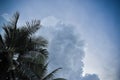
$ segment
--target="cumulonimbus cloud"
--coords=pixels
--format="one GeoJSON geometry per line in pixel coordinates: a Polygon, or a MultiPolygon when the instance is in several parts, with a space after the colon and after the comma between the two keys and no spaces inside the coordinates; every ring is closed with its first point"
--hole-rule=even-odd
{"type": "Polygon", "coordinates": [[[49,20],[56,20],[58,21],[54,21],[58,23],[53,23],[56,25],[51,26],[51,23],[49,28],[49,24],[46,25],[48,26],[44,26],[44,23],[49,23],[50,22],[45,22],[45,19],[43,25],[44,27],[40,29],[43,29],[39,31],[35,34],[37,35],[41,35],[48,39],[49,43],[48,49],[50,54],[48,55],[50,55],[50,59],[49,70],[50,70],[54,69],[58,67],[62,67],[63,68],[61,72],[56,76],[61,77],[63,77],[69,80],[99,80],[98,75],[95,74],[91,75],[93,74],[88,74],[83,77],[82,75],[83,71],[84,64],[83,61],[82,61],[85,55],[84,50],[84,40],[83,40],[79,37],[80,36],[76,34],[75,30],[75,26],[70,25],[62,23],[58,20],[54,17],[51,18],[53,19],[49,19],[52,17],[48,17],[48,21],[47,18],[46,19],[45,17],[46,21],[54,22],[52,21],[49,20]]]}

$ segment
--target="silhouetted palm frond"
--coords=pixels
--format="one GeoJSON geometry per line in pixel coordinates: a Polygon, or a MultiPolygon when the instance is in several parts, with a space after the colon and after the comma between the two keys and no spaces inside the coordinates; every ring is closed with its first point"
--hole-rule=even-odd
{"type": "Polygon", "coordinates": [[[0,34],[0,49],[4,49],[5,47],[5,46],[2,36],[0,34]]]}
{"type": "Polygon", "coordinates": [[[53,80],[54,79],[54,75],[59,69],[63,69],[62,68],[58,68],[56,69],[43,78],[42,80],[53,80]]]}
{"type": "Polygon", "coordinates": [[[55,79],[52,80],[66,80],[68,79],[60,78],[57,78],[55,79]]]}

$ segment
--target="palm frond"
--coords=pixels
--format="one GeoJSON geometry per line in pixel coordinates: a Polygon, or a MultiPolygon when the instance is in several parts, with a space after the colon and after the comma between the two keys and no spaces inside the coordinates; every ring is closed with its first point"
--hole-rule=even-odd
{"type": "Polygon", "coordinates": [[[52,80],[66,80],[68,79],[60,78],[57,78],[55,79],[52,80]]]}
{"type": "Polygon", "coordinates": [[[26,22],[26,25],[20,29],[22,30],[28,34],[28,35],[32,35],[34,33],[41,27],[40,24],[40,20],[34,20],[30,23],[31,22],[26,22]]]}
{"type": "Polygon", "coordinates": [[[47,70],[47,66],[48,64],[45,65],[46,59],[47,61],[47,56],[36,51],[31,51],[29,52],[27,53],[29,54],[24,55],[21,60],[20,63],[21,61],[24,62],[28,67],[29,65],[29,68],[40,78],[38,79],[42,79],[44,76],[47,70]]]}
{"type": "Polygon", "coordinates": [[[41,52],[43,52],[43,49],[44,51],[44,53],[48,53],[47,50],[44,49],[43,48],[47,47],[48,41],[42,37],[32,37],[30,38],[29,39],[26,44],[27,44],[26,47],[28,50],[28,51],[31,50],[35,50],[41,52]]]}
{"type": "Polygon", "coordinates": [[[15,43],[15,39],[16,35],[15,37],[17,27],[17,23],[19,18],[19,14],[20,13],[16,12],[11,19],[11,22],[10,20],[9,24],[6,25],[5,23],[3,28],[5,32],[4,38],[5,36],[5,42],[7,47],[13,47],[15,45],[14,41],[15,43]]]}
{"type": "Polygon", "coordinates": [[[5,45],[1,35],[0,36],[0,49],[6,48],[5,47],[5,45]]]}
{"type": "Polygon", "coordinates": [[[42,79],[46,76],[47,72],[48,62],[47,64],[43,66],[41,72],[39,72],[39,75],[41,78],[42,79]]]}
{"type": "Polygon", "coordinates": [[[37,46],[40,47],[46,47],[48,43],[48,41],[42,37],[40,36],[38,37],[32,37],[33,42],[36,44],[36,48],[37,46]]]}
{"type": "Polygon", "coordinates": [[[3,28],[5,32],[4,37],[6,46],[9,47],[11,46],[13,38],[13,29],[10,27],[6,27],[4,26],[3,28]]]}
{"type": "MultiPolygon", "coordinates": [[[[15,47],[17,52],[19,52],[19,53],[24,53],[24,51],[26,51],[26,50],[31,50],[31,49],[34,49],[36,44],[38,46],[38,44],[37,44],[38,42],[36,43],[36,40],[38,40],[38,39],[34,39],[34,40],[32,40],[30,39],[29,32],[28,32],[29,30],[25,30],[23,27],[22,29],[17,28],[15,31],[12,27],[3,27],[4,31],[5,31],[5,35],[4,34],[5,42],[7,47],[15,47]]],[[[40,40],[39,41],[40,43],[39,46],[45,46],[47,44],[47,41],[43,41],[43,39],[41,38],[42,39],[41,42],[40,42],[40,40]],[[43,42],[44,42],[44,43],[43,42]]],[[[34,32],[34,29],[32,28],[31,30],[33,29],[34,32]]]]}
{"type": "Polygon", "coordinates": [[[54,74],[60,69],[61,69],[63,68],[58,68],[56,69],[43,78],[42,80],[52,80],[54,78],[54,74]]]}
{"type": "Polygon", "coordinates": [[[8,26],[4,24],[3,30],[5,31],[5,38],[6,36],[10,37],[10,32],[9,34],[10,30],[11,29],[7,29],[10,27],[6,27],[8,26]]]}
{"type": "Polygon", "coordinates": [[[13,28],[16,29],[17,27],[18,20],[20,15],[19,16],[19,12],[16,12],[10,20],[11,20],[10,23],[13,28]]]}
{"type": "Polygon", "coordinates": [[[39,80],[38,76],[31,70],[29,66],[23,63],[21,65],[20,64],[18,68],[16,68],[16,72],[17,76],[18,77],[23,80],[39,80]]]}

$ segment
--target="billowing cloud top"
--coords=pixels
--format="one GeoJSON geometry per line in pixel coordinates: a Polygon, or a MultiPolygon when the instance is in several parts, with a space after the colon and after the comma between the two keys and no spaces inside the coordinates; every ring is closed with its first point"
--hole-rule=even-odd
{"type": "Polygon", "coordinates": [[[70,25],[61,22],[61,21],[56,18],[52,16],[50,16],[42,20],[42,24],[44,27],[40,29],[43,29],[39,31],[35,34],[37,35],[41,35],[48,39],[49,41],[49,45],[48,49],[50,54],[49,53],[50,57],[50,61],[49,70],[51,70],[58,67],[62,67],[63,68],[60,74],[56,75],[59,77],[63,77],[69,80],[99,80],[98,76],[94,74],[95,75],[91,75],[89,74],[83,77],[82,75],[83,71],[84,64],[82,60],[83,60],[85,54],[84,51],[85,46],[84,45],[84,40],[83,40],[79,37],[77,36],[79,36],[75,31],[75,26],[73,26],[69,24],[70,25]],[[46,24],[47,22],[47,26],[46,24]]]}

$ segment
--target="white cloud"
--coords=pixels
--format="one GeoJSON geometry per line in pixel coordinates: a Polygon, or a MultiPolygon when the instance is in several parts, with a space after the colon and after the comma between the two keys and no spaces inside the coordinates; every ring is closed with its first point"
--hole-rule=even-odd
{"type": "Polygon", "coordinates": [[[96,74],[87,74],[83,77],[82,78],[81,80],[100,80],[96,74]]]}
{"type": "Polygon", "coordinates": [[[52,26],[50,27],[56,26],[56,24],[61,20],[59,20],[53,16],[49,16],[43,19],[42,20],[41,22],[43,26],[48,26],[46,27],[52,26]]]}
{"type": "MultiPolygon", "coordinates": [[[[41,35],[40,34],[46,38],[48,39],[49,43],[48,49],[50,54],[49,53],[50,57],[50,64],[48,68],[50,69],[48,70],[51,70],[58,67],[62,67],[64,69],[60,72],[61,73],[56,76],[60,77],[63,77],[69,80],[78,80],[82,79],[82,80],[86,80],[86,76],[84,77],[85,79],[83,79],[82,75],[83,71],[84,64],[83,62],[84,54],[85,56],[84,49],[85,45],[84,41],[80,38],[78,34],[76,34],[75,30],[75,26],[70,25],[63,23],[58,19],[52,16],[51,18],[51,16],[49,17],[48,17],[42,20],[42,24],[44,24],[42,28],[41,29],[43,30],[37,31],[39,32],[35,34],[37,35],[41,35]],[[47,25],[46,25],[43,23],[47,23],[47,25]],[[53,22],[53,26],[52,24],[53,22]]],[[[90,77],[94,80],[99,80],[99,79],[96,74],[96,77],[94,77],[90,75],[88,76],[90,77]]]]}

